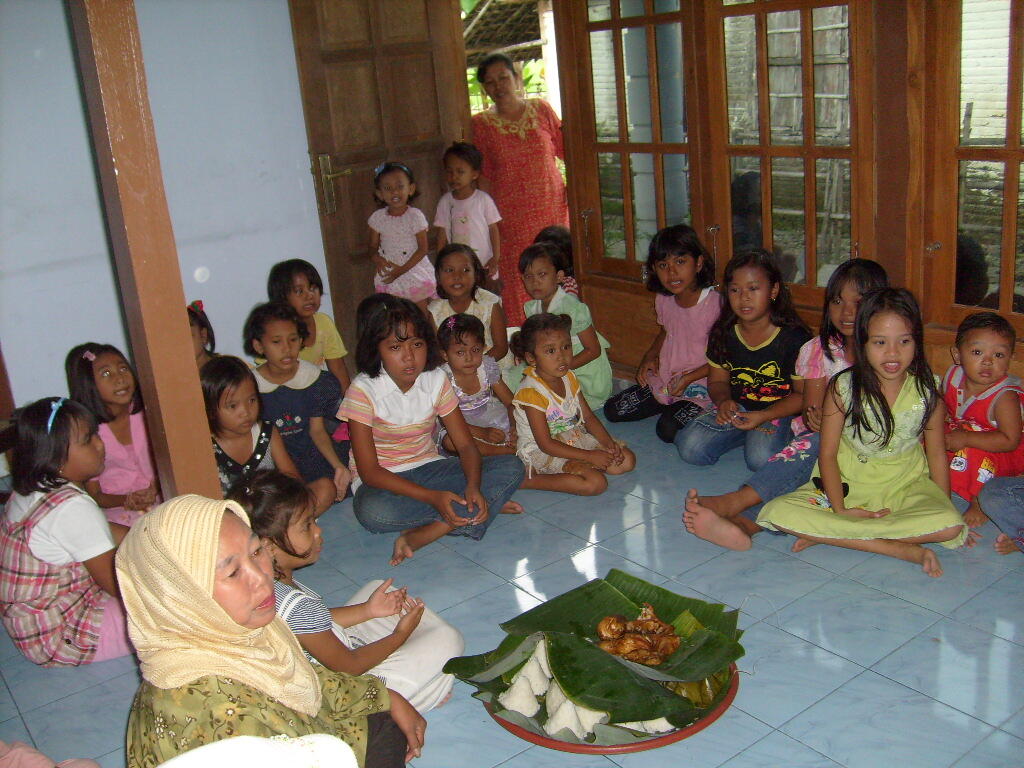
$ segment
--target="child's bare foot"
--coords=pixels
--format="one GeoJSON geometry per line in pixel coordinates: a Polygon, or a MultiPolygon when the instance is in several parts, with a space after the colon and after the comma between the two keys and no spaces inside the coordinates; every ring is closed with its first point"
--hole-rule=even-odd
{"type": "Polygon", "coordinates": [[[507,501],[500,511],[501,514],[523,514],[524,508],[518,502],[512,501],[507,501]]]}
{"type": "Polygon", "coordinates": [[[994,543],[994,549],[998,554],[1005,555],[1015,552],[1019,552],[1023,551],[1017,543],[1005,533],[1000,533],[997,537],[994,543]]]}
{"type": "Polygon", "coordinates": [[[437,704],[435,705],[434,709],[438,709],[444,706],[451,698],[453,694],[453,691],[449,691],[447,695],[437,704]]]}
{"type": "Polygon", "coordinates": [[[571,474],[583,477],[586,475],[586,471],[594,466],[590,464],[591,463],[574,459],[569,460],[563,465],[562,472],[566,474],[571,474]]]}
{"type": "Polygon", "coordinates": [[[938,558],[932,550],[922,546],[921,548],[920,563],[925,574],[934,578],[939,577],[944,573],[938,558]]]}
{"type": "Polygon", "coordinates": [[[389,562],[391,566],[396,566],[405,560],[413,556],[413,549],[406,540],[405,534],[401,534],[395,540],[392,557],[389,562]]]}
{"type": "Polygon", "coordinates": [[[964,515],[964,520],[970,528],[975,528],[980,527],[989,520],[982,510],[976,498],[971,501],[969,506],[964,515]]]}
{"type": "Polygon", "coordinates": [[[702,504],[695,489],[690,489],[687,496],[683,521],[687,530],[698,537],[723,547],[734,550],[749,550],[751,546],[751,539],[737,526],[717,514],[710,508],[702,504]]]}
{"type": "Polygon", "coordinates": [[[797,538],[791,548],[791,552],[798,553],[814,545],[820,543],[802,538],[797,538]]]}

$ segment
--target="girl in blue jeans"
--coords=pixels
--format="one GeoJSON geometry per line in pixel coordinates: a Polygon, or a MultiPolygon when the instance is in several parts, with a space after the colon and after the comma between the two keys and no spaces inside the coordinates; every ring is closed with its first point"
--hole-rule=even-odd
{"type": "Polygon", "coordinates": [[[395,566],[412,555],[415,550],[445,535],[463,535],[478,540],[484,536],[494,510],[511,513],[522,512],[522,507],[509,499],[524,478],[524,467],[516,456],[494,456],[482,460],[458,406],[458,400],[442,368],[438,343],[427,317],[411,301],[387,294],[376,294],[362,301],[357,311],[358,340],[355,357],[359,374],[353,379],[337,416],[349,422],[354,474],[354,511],[362,526],[375,533],[399,531],[390,563],[395,566]],[[458,458],[441,458],[434,442],[434,428],[439,417],[458,452],[458,458]]]}
{"type": "MultiPolygon", "coordinates": [[[[755,522],[762,503],[795,490],[809,481],[819,452],[822,401],[829,379],[852,364],[852,336],[856,314],[863,293],[875,288],[888,287],[888,280],[884,268],[874,261],[857,258],[842,263],[833,273],[826,286],[819,334],[803,345],[797,358],[796,373],[803,385],[803,415],[792,422],[794,438],[736,491],[718,496],[697,496],[694,491],[688,500],[684,520],[687,530],[699,537],[728,548],[745,550],[751,546],[750,537],[762,530],[755,522]]],[[[798,539],[793,550],[798,551],[807,544],[798,539]]]]}
{"type": "Polygon", "coordinates": [[[715,409],[696,418],[675,435],[674,442],[683,461],[697,465],[712,465],[727,451],[743,446],[747,466],[755,472],[790,441],[792,417],[800,412],[802,404],[802,382],[794,376],[797,354],[811,334],[794,309],[772,253],[758,249],[735,255],[725,267],[723,280],[728,300],[708,336],[708,392],[715,409]]]}

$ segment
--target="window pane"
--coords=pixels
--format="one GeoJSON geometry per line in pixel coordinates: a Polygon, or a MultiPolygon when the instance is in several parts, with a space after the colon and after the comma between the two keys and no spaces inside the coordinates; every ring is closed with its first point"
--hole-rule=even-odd
{"type": "Polygon", "coordinates": [[[655,0],[654,7],[654,12],[658,13],[676,11],[680,10],[679,0],[655,0]]]}
{"type": "Polygon", "coordinates": [[[725,62],[728,98],[729,140],[732,144],[759,144],[756,68],[756,41],[754,16],[750,15],[728,17],[723,20],[725,44],[725,62]]]}
{"type": "Polygon", "coordinates": [[[620,14],[622,17],[637,16],[644,15],[644,0],[620,0],[620,14]]]}
{"type": "Polygon", "coordinates": [[[602,21],[611,19],[611,7],[610,9],[611,0],[588,0],[588,21],[602,21]]]}
{"type": "Polygon", "coordinates": [[[637,142],[652,142],[652,129],[646,31],[646,27],[635,27],[622,30],[622,43],[625,72],[624,81],[626,97],[628,141],[637,142]]]}
{"type": "Polygon", "coordinates": [[[680,23],[661,24],[655,27],[656,47],[657,55],[662,138],[662,142],[687,142],[686,116],[684,98],[682,29],[680,23]]]}
{"type": "Polygon", "coordinates": [[[641,254],[645,254],[649,241],[658,230],[654,170],[654,156],[646,153],[633,153],[630,157],[632,180],[632,197],[634,240],[634,247],[637,260],[641,260],[641,254]]]}
{"type": "Polygon", "coordinates": [[[596,136],[598,141],[619,141],[619,132],[615,77],[615,58],[612,34],[610,30],[590,32],[590,40],[596,136]]]}
{"type": "Polygon", "coordinates": [[[598,153],[599,190],[601,198],[601,205],[604,257],[618,259],[626,259],[621,157],[615,153],[598,153]]]}
{"type": "Polygon", "coordinates": [[[816,159],[816,170],[817,280],[816,285],[825,286],[836,266],[849,258],[851,249],[851,161],[844,159],[816,159]]]}
{"type": "Polygon", "coordinates": [[[771,162],[773,250],[777,257],[779,266],[786,282],[803,282],[806,274],[805,251],[804,166],[802,158],[773,158],[771,162]]]}
{"type": "Polygon", "coordinates": [[[822,145],[850,145],[849,56],[848,8],[844,5],[818,8],[813,9],[814,84],[815,96],[815,142],[822,145]]]}
{"type": "Polygon", "coordinates": [[[753,0],[723,0],[723,5],[727,6],[732,5],[737,5],[749,3],[753,2],[753,0]]]}
{"type": "Polygon", "coordinates": [[[979,161],[960,161],[956,283],[955,303],[973,306],[998,307],[1001,258],[1002,212],[1004,181],[1004,164],[999,162],[979,161]]]}
{"type": "Polygon", "coordinates": [[[731,162],[731,201],[732,249],[734,254],[753,248],[761,248],[763,243],[762,226],[762,211],[761,166],[759,157],[732,157],[731,162]]]}
{"type": "MultiPolygon", "coordinates": [[[[690,204],[688,155],[682,154],[670,154],[663,157],[663,176],[666,226],[689,222],[691,218],[691,211],[690,204]]],[[[638,251],[638,259],[641,257],[638,251]]]]}
{"type": "Polygon", "coordinates": [[[964,0],[962,18],[960,119],[961,145],[1005,145],[1010,19],[1010,0],[964,0]]]}
{"type": "Polygon", "coordinates": [[[795,11],[767,13],[768,78],[769,82],[771,139],[772,144],[798,144],[802,142],[802,120],[803,112],[800,23],[800,13],[795,11]]]}

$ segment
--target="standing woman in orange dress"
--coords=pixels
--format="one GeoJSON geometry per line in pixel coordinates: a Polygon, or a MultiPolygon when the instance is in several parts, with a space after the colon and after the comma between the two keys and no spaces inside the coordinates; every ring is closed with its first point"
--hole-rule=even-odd
{"type": "Polygon", "coordinates": [[[548,103],[540,99],[525,99],[522,94],[522,83],[510,58],[502,54],[490,54],[477,69],[477,78],[493,103],[491,109],[472,117],[473,142],[483,154],[481,186],[492,196],[502,217],[498,225],[500,236],[499,274],[502,284],[503,307],[509,326],[520,326],[524,319],[523,305],[529,298],[518,275],[518,257],[543,227],[556,224],[569,225],[565,185],[555,159],[564,157],[561,121],[548,103]]]}

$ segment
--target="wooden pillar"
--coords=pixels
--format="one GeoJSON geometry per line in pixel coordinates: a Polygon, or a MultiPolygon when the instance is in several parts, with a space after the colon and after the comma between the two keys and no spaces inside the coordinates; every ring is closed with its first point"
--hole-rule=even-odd
{"type": "Polygon", "coordinates": [[[114,253],[117,276],[133,352],[146,405],[146,418],[164,498],[190,492],[217,498],[221,496],[192,348],[179,266],[161,172],[133,0],[70,0],[69,9],[105,206],[106,221],[114,253]]]}

